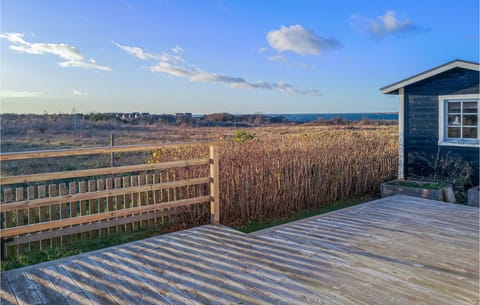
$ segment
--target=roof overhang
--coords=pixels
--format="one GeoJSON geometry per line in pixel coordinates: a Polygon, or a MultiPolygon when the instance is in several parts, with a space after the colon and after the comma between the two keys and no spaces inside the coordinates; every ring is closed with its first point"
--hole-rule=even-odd
{"type": "Polygon", "coordinates": [[[478,63],[460,60],[454,60],[447,63],[437,67],[433,68],[400,81],[394,83],[379,89],[383,94],[399,94],[399,89],[423,80],[434,76],[449,70],[456,68],[462,68],[476,71],[480,71],[480,64],[478,63]]]}

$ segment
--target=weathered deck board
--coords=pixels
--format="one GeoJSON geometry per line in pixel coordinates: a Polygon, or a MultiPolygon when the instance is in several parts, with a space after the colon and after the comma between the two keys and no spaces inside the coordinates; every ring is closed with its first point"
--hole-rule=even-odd
{"type": "Polygon", "coordinates": [[[2,275],[0,281],[1,292],[0,297],[0,304],[5,305],[10,305],[17,304],[17,300],[16,300],[14,292],[12,290],[8,281],[4,275],[2,275]]]}
{"type": "Polygon", "coordinates": [[[394,196],[245,235],[226,226],[205,226],[174,233],[7,272],[2,273],[1,292],[1,304],[239,304],[479,304],[479,209],[404,196],[394,196]]]}

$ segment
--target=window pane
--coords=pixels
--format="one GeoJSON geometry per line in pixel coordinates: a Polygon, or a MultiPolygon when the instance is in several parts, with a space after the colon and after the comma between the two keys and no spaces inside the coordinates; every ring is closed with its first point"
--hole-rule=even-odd
{"type": "Polygon", "coordinates": [[[466,125],[470,125],[477,126],[478,122],[478,117],[475,113],[475,115],[464,115],[463,118],[463,124],[466,125]]]}
{"type": "Polygon", "coordinates": [[[464,102],[463,105],[463,112],[466,113],[477,113],[478,111],[478,103],[476,102],[464,102]]]}
{"type": "Polygon", "coordinates": [[[448,125],[460,125],[460,115],[448,115],[448,125]]]}
{"type": "Polygon", "coordinates": [[[458,127],[448,127],[448,137],[451,138],[460,138],[460,128],[458,127]]]}
{"type": "Polygon", "coordinates": [[[460,113],[461,111],[461,103],[459,102],[448,102],[447,106],[448,108],[448,113],[460,113]]]}
{"type": "Polygon", "coordinates": [[[466,138],[477,138],[478,128],[472,127],[466,127],[464,128],[463,129],[463,137],[466,138]]]}

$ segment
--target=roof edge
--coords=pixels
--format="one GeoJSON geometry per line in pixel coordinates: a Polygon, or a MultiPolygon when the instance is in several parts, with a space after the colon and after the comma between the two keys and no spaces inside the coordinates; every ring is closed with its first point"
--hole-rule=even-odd
{"type": "Polygon", "coordinates": [[[449,70],[456,68],[462,68],[471,70],[480,71],[480,65],[479,63],[467,61],[456,59],[439,66],[433,68],[407,78],[384,87],[380,88],[380,91],[385,94],[398,94],[398,89],[405,87],[412,84],[436,75],[449,70]]]}

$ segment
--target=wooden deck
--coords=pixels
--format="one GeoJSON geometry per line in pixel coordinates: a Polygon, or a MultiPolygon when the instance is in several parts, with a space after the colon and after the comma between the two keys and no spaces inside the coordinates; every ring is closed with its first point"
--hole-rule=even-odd
{"type": "Polygon", "coordinates": [[[64,259],[2,273],[1,290],[1,304],[479,304],[479,209],[404,196],[394,196],[250,234],[244,234],[224,226],[205,226],[148,239],[64,259]]]}

